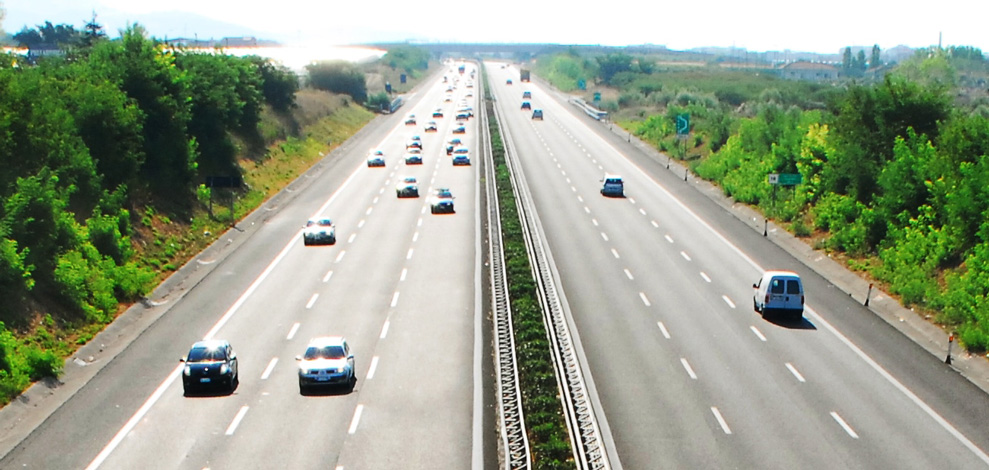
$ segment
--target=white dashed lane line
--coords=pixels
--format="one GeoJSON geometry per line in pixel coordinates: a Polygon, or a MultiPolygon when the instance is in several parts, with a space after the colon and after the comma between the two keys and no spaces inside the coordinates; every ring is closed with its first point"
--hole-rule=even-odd
{"type": "Polygon", "coordinates": [[[415,242],[418,240],[419,236],[419,231],[415,232],[413,236],[412,241],[415,242]]]}
{"type": "Polygon", "coordinates": [[[663,323],[661,322],[657,322],[657,325],[661,331],[661,332],[666,339],[671,339],[671,337],[667,329],[663,323]]]}
{"type": "Polygon", "coordinates": [[[605,241],[609,241],[609,239],[605,232],[600,232],[601,235],[604,240],[605,241]]]}
{"type": "Polygon", "coordinates": [[[372,204],[377,204],[379,201],[379,197],[375,197],[372,202],[372,204]]]}
{"type": "Polygon", "coordinates": [[[750,326],[750,330],[763,342],[767,342],[767,338],[753,325],[754,326],[750,326]]]}
{"type": "Polygon", "coordinates": [[[379,336],[379,339],[385,339],[389,329],[390,323],[389,319],[388,321],[387,319],[383,325],[381,332],[379,336]]]}
{"type": "Polygon", "coordinates": [[[665,239],[670,243],[674,243],[674,242],[673,238],[669,235],[665,235],[665,239]]]}
{"type": "Polygon", "coordinates": [[[689,255],[683,251],[680,252],[680,253],[683,258],[688,261],[691,261],[691,259],[689,255]]]}
{"type": "Polygon", "coordinates": [[[411,259],[414,251],[414,249],[410,248],[407,253],[407,259],[411,259]]]}
{"type": "Polygon", "coordinates": [[[860,437],[857,434],[836,412],[832,411],[830,414],[833,418],[852,438],[857,439],[860,437]]]}
{"type": "Polygon", "coordinates": [[[332,277],[333,271],[331,270],[329,271],[328,271],[324,277],[323,276],[322,282],[328,282],[328,280],[332,277]]]}
{"type": "Polygon", "coordinates": [[[619,254],[616,250],[612,248],[611,251],[615,258],[620,258],[619,254]]]}
{"type": "Polygon", "coordinates": [[[639,296],[641,300],[646,307],[650,307],[651,303],[643,292],[639,292],[639,296]]]}
{"type": "Polygon", "coordinates": [[[590,213],[590,209],[586,206],[584,206],[585,213],[591,214],[590,213]]]}
{"type": "Polygon", "coordinates": [[[636,204],[635,199],[633,198],[628,198],[628,200],[632,205],[636,204]]]}
{"type": "Polygon", "coordinates": [[[372,359],[368,372],[366,376],[366,380],[369,380],[373,378],[375,372],[378,365],[379,360],[379,356],[374,356],[372,359]]]}
{"type": "Polygon", "coordinates": [[[655,228],[659,228],[659,224],[654,220],[652,220],[651,223],[654,227],[655,228]]]}
{"type": "Polygon", "coordinates": [[[338,255],[335,260],[335,262],[339,263],[343,258],[346,252],[345,250],[341,250],[341,251],[338,255]]]}
{"type": "Polygon", "coordinates": [[[370,215],[371,214],[373,210],[373,206],[369,207],[368,207],[366,211],[366,215],[370,215]]]}
{"type": "Polygon", "coordinates": [[[401,293],[396,291],[393,296],[390,307],[395,307],[397,304],[400,294],[401,293]]]}
{"type": "Polygon", "coordinates": [[[249,407],[245,405],[246,406],[242,406],[227,429],[225,433],[228,436],[233,435],[236,429],[248,411],[249,407]]]}
{"type": "Polygon", "coordinates": [[[644,217],[647,214],[645,210],[641,208],[639,209],[640,215],[641,213],[644,217]]]}
{"type": "Polygon", "coordinates": [[[364,404],[360,404],[355,408],[355,413],[349,428],[348,431],[349,434],[354,434],[359,424],[362,413],[364,408],[364,404]]]}
{"type": "Polygon", "coordinates": [[[314,294],[313,294],[309,301],[307,303],[305,308],[307,309],[311,309],[317,299],[319,295],[318,293],[314,294]]]}
{"type": "Polygon", "coordinates": [[[727,296],[722,294],[722,298],[728,306],[729,306],[733,309],[737,308],[736,307],[735,303],[727,296]]]}
{"type": "Polygon", "coordinates": [[[791,363],[785,363],[785,365],[790,372],[795,376],[798,381],[802,383],[806,382],[805,378],[800,373],[791,363]]]}
{"type": "Polygon", "coordinates": [[[286,340],[292,340],[297,332],[300,326],[300,323],[296,322],[298,323],[294,323],[289,332],[286,338],[286,340]]]}
{"type": "Polygon", "coordinates": [[[717,407],[711,407],[711,410],[725,434],[732,434],[732,433],[727,423],[721,414],[717,407]]]}
{"type": "Polygon", "coordinates": [[[680,360],[682,365],[688,374],[691,379],[696,380],[697,376],[685,358],[681,358],[680,360]]]}
{"type": "Polygon", "coordinates": [[[403,268],[403,269],[400,276],[400,281],[405,281],[407,274],[407,268],[403,268]]]}
{"type": "Polygon", "coordinates": [[[632,274],[629,270],[630,269],[625,268],[624,271],[629,280],[634,280],[634,278],[632,274]]]}
{"type": "Polygon", "coordinates": [[[599,226],[599,222],[596,219],[592,218],[592,224],[595,226],[599,226]]]}
{"type": "Polygon", "coordinates": [[[365,219],[361,219],[358,224],[357,226],[358,228],[362,228],[365,223],[365,219]]]}
{"type": "Polygon", "coordinates": [[[260,378],[262,380],[267,380],[269,377],[278,361],[278,357],[276,357],[271,359],[271,360],[267,366],[264,370],[260,378]]]}
{"type": "Polygon", "coordinates": [[[710,283],[712,282],[710,277],[704,272],[700,272],[700,275],[706,282],[710,283]]]}
{"type": "Polygon", "coordinates": [[[357,235],[356,233],[352,233],[349,237],[348,239],[348,243],[353,243],[357,235]]]}

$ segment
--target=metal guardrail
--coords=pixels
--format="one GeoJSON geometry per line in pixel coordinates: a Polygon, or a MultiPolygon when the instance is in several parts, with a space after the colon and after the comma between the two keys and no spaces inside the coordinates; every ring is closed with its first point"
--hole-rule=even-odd
{"type": "MultiPolygon", "coordinates": [[[[489,254],[494,315],[497,388],[504,468],[508,470],[524,470],[532,468],[531,451],[525,426],[519,382],[514,333],[506,273],[500,214],[490,134],[485,141],[485,158],[484,173],[486,182],[485,189],[487,195],[489,224],[488,226],[489,254]]],[[[481,132],[487,135],[488,127],[487,105],[479,111],[481,132]]]]}
{"type": "Polygon", "coordinates": [[[576,106],[582,110],[588,115],[597,120],[608,120],[608,112],[600,110],[586,103],[586,101],[580,98],[575,97],[571,97],[569,101],[576,106]]]}
{"type": "MultiPolygon", "coordinates": [[[[501,120],[497,119],[505,146],[506,160],[510,173],[534,277],[536,281],[548,336],[551,342],[558,382],[563,400],[563,407],[576,461],[580,469],[610,470],[611,466],[601,438],[601,433],[583,377],[580,365],[552,273],[550,260],[546,251],[531,195],[525,182],[521,166],[516,159],[517,154],[509,131],[500,125],[501,120]]],[[[500,118],[500,111],[495,107],[496,118],[500,118]]]]}

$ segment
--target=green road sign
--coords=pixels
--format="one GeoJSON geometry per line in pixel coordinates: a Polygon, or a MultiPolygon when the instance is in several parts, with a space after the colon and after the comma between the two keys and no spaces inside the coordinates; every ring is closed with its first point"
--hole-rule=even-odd
{"type": "Polygon", "coordinates": [[[601,101],[601,93],[599,92],[595,92],[593,96],[593,101],[597,102],[601,101]]]}
{"type": "Polygon", "coordinates": [[[768,174],[768,180],[769,184],[774,185],[792,186],[797,185],[802,183],[802,175],[798,173],[796,174],[768,174]]]}
{"type": "Polygon", "coordinates": [[[685,136],[689,134],[690,128],[690,116],[686,113],[676,115],[676,132],[678,136],[685,136]]]}

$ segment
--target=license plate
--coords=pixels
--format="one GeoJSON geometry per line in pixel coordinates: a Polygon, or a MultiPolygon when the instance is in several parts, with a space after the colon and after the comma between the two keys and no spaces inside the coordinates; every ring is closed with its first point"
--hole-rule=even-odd
{"type": "Polygon", "coordinates": [[[212,380],[209,378],[201,378],[200,381],[202,383],[208,383],[212,380]]]}
{"type": "Polygon", "coordinates": [[[325,377],[321,376],[316,378],[317,381],[327,381],[331,378],[327,377],[325,377]]]}

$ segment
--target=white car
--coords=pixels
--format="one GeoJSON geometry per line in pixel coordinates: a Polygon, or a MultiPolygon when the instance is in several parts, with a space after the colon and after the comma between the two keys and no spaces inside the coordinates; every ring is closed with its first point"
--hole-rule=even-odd
{"type": "Polygon", "coordinates": [[[336,239],[335,232],[335,226],[331,219],[327,218],[310,219],[304,227],[303,236],[304,245],[308,246],[316,244],[335,244],[336,239]]]}
{"type": "Polygon", "coordinates": [[[396,186],[396,193],[398,198],[412,197],[417,198],[419,197],[419,193],[417,181],[415,177],[408,176],[401,179],[396,186]]]}
{"type": "Polygon", "coordinates": [[[386,166],[385,164],[384,155],[383,151],[379,150],[370,150],[367,160],[367,167],[382,167],[386,166]]]}
{"type": "Polygon", "coordinates": [[[300,393],[305,393],[308,388],[316,386],[343,386],[353,390],[356,383],[354,357],[345,339],[341,336],[327,336],[311,339],[303,356],[295,356],[299,364],[298,376],[299,380],[300,393]]]}
{"type": "Polygon", "coordinates": [[[430,209],[432,214],[441,213],[454,213],[454,197],[448,188],[437,188],[430,200],[430,209]]]}

